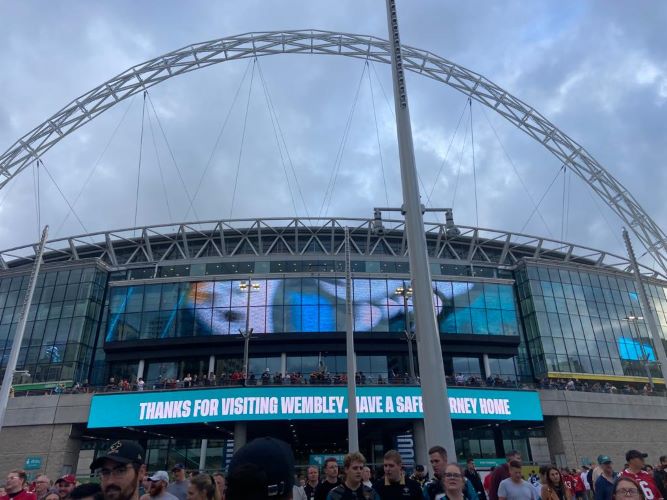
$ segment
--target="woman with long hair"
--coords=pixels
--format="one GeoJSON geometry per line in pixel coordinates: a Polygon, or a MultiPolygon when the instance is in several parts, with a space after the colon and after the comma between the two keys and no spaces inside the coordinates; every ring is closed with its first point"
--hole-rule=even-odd
{"type": "Polygon", "coordinates": [[[542,485],[540,496],[542,500],[572,500],[570,491],[564,483],[560,471],[555,466],[549,466],[545,475],[545,484],[542,485]]]}
{"type": "Polygon", "coordinates": [[[214,479],[210,476],[206,474],[198,474],[190,479],[190,484],[187,491],[187,500],[222,500],[214,479]]]}

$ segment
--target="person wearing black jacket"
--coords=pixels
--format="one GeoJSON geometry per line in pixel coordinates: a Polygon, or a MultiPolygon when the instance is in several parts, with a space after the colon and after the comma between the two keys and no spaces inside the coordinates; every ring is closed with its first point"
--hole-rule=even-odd
{"type": "Polygon", "coordinates": [[[656,468],[654,472],[654,478],[655,482],[663,497],[667,499],[667,456],[664,455],[659,458],[660,464],[656,468]]]}
{"type": "Polygon", "coordinates": [[[423,500],[422,490],[418,482],[407,477],[402,469],[402,459],[397,450],[390,450],[384,454],[383,465],[384,477],[379,479],[374,483],[373,488],[379,495],[382,500],[423,500]]]}
{"type": "Polygon", "coordinates": [[[484,489],[482,480],[478,472],[475,468],[474,460],[472,458],[468,458],[466,468],[464,472],[465,476],[472,485],[478,496],[480,500],[487,500],[486,494],[484,489]]]}

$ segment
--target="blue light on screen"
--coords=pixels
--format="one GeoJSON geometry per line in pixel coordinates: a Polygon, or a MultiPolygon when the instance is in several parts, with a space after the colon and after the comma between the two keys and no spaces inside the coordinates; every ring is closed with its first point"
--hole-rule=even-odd
{"type": "Polygon", "coordinates": [[[626,360],[636,360],[636,361],[648,359],[650,361],[657,361],[653,347],[649,344],[645,344],[633,339],[623,337],[619,337],[618,344],[620,358],[626,360]]]}

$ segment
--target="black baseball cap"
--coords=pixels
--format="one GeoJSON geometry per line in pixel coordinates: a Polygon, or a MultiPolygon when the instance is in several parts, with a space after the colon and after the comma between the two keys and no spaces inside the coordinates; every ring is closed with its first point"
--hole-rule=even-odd
{"type": "Polygon", "coordinates": [[[174,465],[171,470],[173,472],[177,470],[184,470],[185,468],[184,464],[178,463],[174,465]]]}
{"type": "Polygon", "coordinates": [[[231,459],[227,481],[226,500],[257,500],[275,496],[280,497],[291,493],[294,483],[294,458],[291,448],[283,441],[269,437],[264,437],[255,439],[238,450],[231,459]]]}
{"type": "Polygon", "coordinates": [[[635,450],[630,450],[626,453],[625,458],[626,462],[629,462],[631,459],[638,458],[644,459],[648,457],[648,454],[640,452],[641,451],[635,450]]]}
{"type": "Polygon", "coordinates": [[[424,470],[424,466],[419,464],[415,466],[415,470],[419,472],[423,472],[424,470]]]}
{"type": "Polygon", "coordinates": [[[145,450],[137,442],[126,440],[119,440],[112,443],[108,449],[103,455],[96,458],[90,465],[91,470],[94,470],[100,467],[104,460],[108,459],[123,464],[133,463],[139,465],[144,464],[145,454],[145,450]]]}

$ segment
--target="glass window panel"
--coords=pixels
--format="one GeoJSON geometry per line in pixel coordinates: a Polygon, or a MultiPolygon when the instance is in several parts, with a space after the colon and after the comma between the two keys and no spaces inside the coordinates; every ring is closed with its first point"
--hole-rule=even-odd
{"type": "Polygon", "coordinates": [[[150,312],[155,311],[159,311],[160,307],[161,295],[161,284],[155,284],[153,285],[148,285],[145,287],[144,300],[144,305],[143,303],[144,311],[150,312]]]}
{"type": "Polygon", "coordinates": [[[472,333],[479,334],[488,334],[489,332],[486,315],[486,311],[483,309],[471,309],[472,325],[472,333]]]}
{"type": "Polygon", "coordinates": [[[500,310],[488,309],[486,313],[488,324],[488,333],[494,335],[504,335],[503,325],[503,321],[502,316],[500,310]]]}
{"type": "Polygon", "coordinates": [[[144,286],[133,286],[128,289],[127,299],[126,312],[131,313],[141,312],[143,305],[143,298],[144,286]]]}
{"type": "Polygon", "coordinates": [[[336,309],[334,305],[321,305],[319,308],[319,331],[324,332],[332,332],[336,331],[336,309]]]}
{"type": "Polygon", "coordinates": [[[164,311],[176,309],[178,303],[179,291],[179,285],[175,283],[162,284],[161,305],[160,309],[164,311]]]}
{"type": "Polygon", "coordinates": [[[452,283],[454,304],[456,308],[469,308],[471,304],[471,300],[469,296],[468,290],[472,284],[466,283],[458,283],[454,282],[456,283],[452,283]]]}
{"type": "Polygon", "coordinates": [[[456,321],[456,333],[467,334],[472,332],[472,321],[469,308],[460,309],[458,307],[455,311],[456,321]]]}

